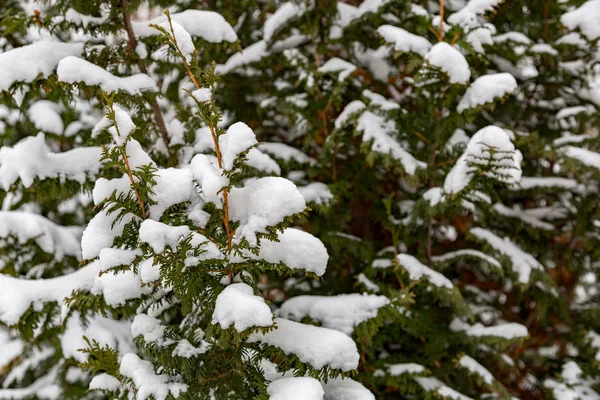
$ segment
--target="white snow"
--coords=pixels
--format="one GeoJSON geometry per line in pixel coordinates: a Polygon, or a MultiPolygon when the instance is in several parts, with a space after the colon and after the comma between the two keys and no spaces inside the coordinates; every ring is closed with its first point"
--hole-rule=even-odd
{"type": "Polygon", "coordinates": [[[100,373],[92,378],[89,384],[89,390],[103,390],[116,391],[120,387],[120,383],[117,378],[114,377],[105,373],[100,373]]]}
{"type": "Polygon", "coordinates": [[[319,276],[323,275],[326,269],[329,256],[326,248],[319,239],[307,232],[293,228],[287,228],[277,236],[279,241],[262,240],[258,258],[268,262],[277,264],[282,263],[292,269],[302,269],[308,272],[312,272],[319,276]]]}
{"type": "Polygon", "coordinates": [[[27,113],[29,118],[37,129],[44,132],[58,135],[62,135],[64,131],[64,124],[60,112],[60,108],[58,104],[48,100],[38,100],[29,106],[27,113]]]}
{"type": "Polygon", "coordinates": [[[134,273],[133,269],[117,272],[107,271],[107,269],[117,266],[124,265],[130,265],[137,256],[141,255],[140,251],[134,251],[110,248],[105,248],[100,251],[99,257],[99,261],[102,274],[95,279],[94,284],[91,290],[91,294],[102,294],[107,304],[114,307],[124,305],[128,300],[138,298],[142,295],[151,292],[151,287],[143,286],[139,275],[134,273]]]}
{"type": "Polygon", "coordinates": [[[186,62],[190,63],[195,49],[190,33],[181,25],[176,21],[172,19],[170,24],[166,21],[161,23],[160,26],[170,33],[174,39],[186,62]]]}
{"type": "Polygon", "coordinates": [[[309,157],[304,153],[294,147],[287,145],[283,143],[269,142],[265,142],[260,144],[257,148],[262,151],[268,153],[272,156],[276,158],[284,161],[289,162],[293,161],[300,164],[313,164],[314,160],[309,157]]]}
{"type": "Polygon", "coordinates": [[[512,32],[508,32],[494,36],[493,39],[495,43],[513,42],[518,44],[529,45],[532,43],[531,39],[524,35],[524,33],[511,31],[512,32]]]}
{"type": "Polygon", "coordinates": [[[417,281],[424,277],[429,282],[435,286],[440,288],[444,287],[452,290],[453,286],[449,279],[440,273],[431,269],[420,262],[419,260],[412,256],[407,254],[402,253],[397,256],[399,262],[407,271],[411,280],[417,281]]]}
{"type": "Polygon", "coordinates": [[[30,213],[21,211],[0,211],[0,238],[5,238],[9,236],[14,236],[21,245],[33,239],[42,251],[53,255],[54,259],[60,261],[66,256],[81,257],[78,229],[76,230],[71,227],[64,227],[60,226],[40,215],[30,213]]]}
{"type": "Polygon", "coordinates": [[[70,83],[77,83],[81,82],[89,86],[99,86],[103,91],[110,92],[115,92],[124,91],[133,94],[139,94],[145,91],[155,91],[157,86],[153,79],[147,75],[141,73],[126,77],[118,77],[101,67],[83,59],[74,56],[70,56],[61,60],[58,65],[57,72],[59,81],[70,83]]]}
{"type": "Polygon", "coordinates": [[[35,179],[58,178],[64,178],[74,180],[80,183],[84,183],[87,177],[96,175],[101,168],[101,151],[100,147],[82,147],[60,153],[52,153],[46,144],[44,134],[40,133],[36,136],[26,137],[12,147],[0,147],[0,182],[6,191],[19,179],[24,187],[30,188],[35,179]]]}
{"type": "Polygon", "coordinates": [[[366,289],[375,293],[377,293],[381,291],[381,290],[380,286],[371,281],[364,273],[359,273],[357,276],[357,281],[364,285],[366,289]]]}
{"type": "Polygon", "coordinates": [[[600,0],[590,0],[585,2],[578,8],[562,15],[560,19],[561,23],[571,30],[579,29],[584,36],[589,40],[594,40],[600,37],[600,26],[598,22],[600,19],[600,0]]]}
{"type": "Polygon", "coordinates": [[[79,350],[89,347],[83,338],[84,335],[90,340],[96,340],[102,347],[106,345],[120,352],[127,352],[132,351],[134,347],[131,339],[130,330],[130,323],[127,321],[118,321],[97,315],[87,319],[87,326],[82,324],[79,313],[75,312],[67,321],[65,331],[60,337],[60,342],[63,355],[66,358],[71,358],[80,363],[87,361],[90,355],[79,350]]]}
{"type": "Polygon", "coordinates": [[[0,71],[2,71],[0,78],[0,91],[8,90],[11,85],[16,82],[32,82],[39,75],[45,78],[49,76],[56,67],[60,60],[68,56],[79,56],[83,51],[84,43],[63,43],[52,41],[40,41],[35,43],[10,50],[0,54],[0,71]]]}
{"type": "Polygon", "coordinates": [[[432,46],[430,42],[425,38],[421,36],[413,34],[399,27],[388,25],[383,25],[377,28],[377,32],[382,36],[385,41],[393,45],[393,50],[400,52],[412,52],[420,55],[425,56],[432,46]]]}
{"type": "Polygon", "coordinates": [[[337,57],[333,57],[320,66],[317,71],[324,74],[330,73],[334,73],[339,72],[338,79],[339,82],[342,82],[356,70],[356,66],[353,64],[347,61],[337,57]]]}
{"type": "Polygon", "coordinates": [[[280,177],[267,177],[258,179],[243,188],[232,188],[229,194],[229,215],[231,220],[241,222],[235,233],[234,240],[246,239],[250,245],[255,246],[257,242],[256,233],[266,232],[266,228],[279,224],[288,216],[301,212],[307,207],[304,198],[292,182],[280,177]]]}
{"type": "Polygon", "coordinates": [[[486,384],[491,385],[494,380],[493,376],[487,369],[474,359],[464,354],[459,360],[459,364],[467,369],[472,373],[478,375],[486,384]]]}
{"type": "Polygon", "coordinates": [[[439,256],[433,256],[432,259],[433,262],[445,262],[456,258],[469,256],[474,257],[480,258],[488,263],[492,266],[498,268],[502,267],[500,262],[494,258],[480,251],[472,249],[462,249],[455,251],[449,252],[439,256]]]}
{"type": "Polygon", "coordinates": [[[99,262],[93,262],[70,274],[48,279],[30,280],[20,279],[0,274],[0,320],[8,325],[13,325],[17,323],[21,317],[31,305],[41,304],[51,302],[58,302],[59,304],[75,290],[89,290],[93,286],[94,280],[97,276],[100,270],[100,266],[99,262]]]}
{"type": "Polygon", "coordinates": [[[182,240],[191,235],[191,246],[199,248],[204,251],[201,255],[202,259],[218,259],[223,257],[216,245],[201,234],[196,232],[192,232],[188,226],[172,226],[149,219],[142,221],[139,232],[139,238],[141,242],[146,243],[152,247],[153,251],[157,254],[161,253],[165,250],[167,246],[174,250],[182,240]]]}
{"type": "Polygon", "coordinates": [[[504,205],[500,203],[495,203],[493,208],[497,213],[503,216],[517,218],[529,225],[535,228],[550,231],[554,230],[554,225],[540,220],[531,215],[527,214],[525,210],[522,210],[518,208],[511,208],[504,205]]]}
{"type": "MultiPolygon", "coordinates": [[[[232,43],[237,41],[237,35],[231,26],[222,15],[216,12],[200,10],[189,9],[184,11],[175,13],[171,13],[171,20],[182,26],[187,32],[193,36],[199,37],[211,43],[219,43],[225,41],[232,43]]],[[[136,36],[141,37],[160,35],[159,31],[147,25],[152,24],[161,24],[167,22],[167,18],[164,14],[149,21],[139,22],[132,21],[132,27],[136,36]]]]}
{"type": "Polygon", "coordinates": [[[120,365],[120,373],[132,380],[137,390],[136,397],[137,400],[145,400],[151,396],[156,400],[166,400],[167,396],[172,395],[175,399],[182,393],[186,393],[188,388],[186,384],[180,383],[173,378],[163,374],[156,374],[153,366],[150,362],[140,359],[135,353],[128,353],[123,356],[120,365]]]}
{"type": "Polygon", "coordinates": [[[497,98],[502,98],[508,94],[513,93],[517,88],[517,83],[515,78],[509,73],[495,73],[481,76],[471,83],[464,95],[461,99],[457,107],[458,112],[462,113],[464,110],[477,107],[484,104],[493,102],[497,98]]]}
{"type": "Polygon", "coordinates": [[[305,199],[306,203],[313,202],[318,205],[324,205],[328,204],[330,200],[334,197],[329,188],[326,184],[319,182],[313,182],[305,186],[299,186],[297,187],[299,191],[305,199]]]}
{"type": "Polygon", "coordinates": [[[158,220],[167,209],[174,205],[190,201],[194,198],[195,194],[192,172],[188,169],[169,168],[156,171],[154,177],[156,184],[151,190],[155,193],[150,196],[157,203],[149,206],[148,217],[158,220]]]}
{"type": "Polygon", "coordinates": [[[215,303],[215,308],[212,317],[212,323],[220,325],[222,329],[228,329],[232,324],[239,333],[251,327],[267,327],[273,325],[273,316],[269,307],[262,297],[254,295],[253,288],[244,283],[234,283],[224,289],[218,296],[215,303]]]}
{"type": "Polygon", "coordinates": [[[388,304],[389,300],[384,296],[371,295],[354,293],[334,296],[299,296],[293,297],[284,302],[279,310],[279,316],[298,321],[305,317],[309,317],[313,320],[319,322],[324,327],[338,330],[349,335],[353,332],[354,328],[361,323],[377,316],[378,310],[388,304]]]}
{"type": "Polygon", "coordinates": [[[572,189],[576,189],[578,186],[578,182],[574,179],[558,177],[522,177],[520,182],[520,186],[515,186],[515,188],[520,188],[526,190],[536,188],[553,188],[572,189]]]}
{"type": "Polygon", "coordinates": [[[408,374],[412,375],[415,374],[419,374],[425,372],[425,368],[422,365],[414,363],[401,363],[399,364],[390,364],[386,365],[386,369],[391,376],[399,376],[404,374],[408,374]]]}
{"type": "Polygon", "coordinates": [[[122,234],[124,227],[136,217],[132,214],[128,214],[122,219],[114,223],[116,216],[110,215],[103,209],[98,212],[89,222],[83,233],[81,241],[82,255],[83,259],[92,259],[98,256],[103,248],[111,247],[115,238],[122,234]]]}
{"type": "Polygon", "coordinates": [[[321,383],[325,392],[325,400],[375,400],[374,395],[360,383],[350,378],[336,378],[327,380],[327,383],[321,383]]]}
{"type": "Polygon", "coordinates": [[[456,48],[445,42],[438,42],[426,53],[425,58],[429,63],[431,65],[438,68],[443,72],[448,75],[450,83],[460,84],[463,85],[469,82],[471,72],[468,64],[465,58],[456,48]]]}
{"type": "Polygon", "coordinates": [[[406,172],[412,175],[415,173],[417,168],[425,168],[426,164],[424,162],[417,160],[407,151],[402,147],[400,143],[390,135],[398,132],[395,123],[391,120],[387,120],[380,116],[370,111],[366,111],[359,117],[356,130],[363,133],[363,142],[372,142],[371,149],[372,151],[383,154],[389,154],[395,159],[400,161],[406,172]]]}
{"type": "Polygon", "coordinates": [[[195,180],[199,184],[201,191],[200,195],[207,202],[211,202],[221,209],[223,202],[223,195],[221,189],[229,184],[228,179],[223,176],[221,171],[216,166],[217,161],[212,162],[210,158],[203,154],[198,154],[192,159],[188,168],[191,170],[195,180]]]}
{"type": "Polygon", "coordinates": [[[559,54],[558,51],[548,44],[546,43],[537,43],[530,47],[529,51],[532,53],[541,54],[547,54],[552,56],[556,56],[559,54]]]}
{"type": "Polygon", "coordinates": [[[257,342],[280,348],[286,354],[295,354],[302,362],[310,364],[314,369],[320,369],[326,366],[344,371],[350,371],[358,368],[359,356],[356,345],[350,337],[336,330],[298,323],[281,318],[275,318],[278,328],[265,334],[259,333],[254,333],[248,338],[248,342],[257,342]]]}
{"type": "Polygon", "coordinates": [[[247,47],[240,52],[234,54],[227,60],[225,64],[221,64],[216,67],[215,72],[221,74],[227,74],[240,67],[259,61],[268,54],[266,41],[261,40],[247,47]]]}
{"type": "Polygon", "coordinates": [[[310,377],[290,377],[288,378],[282,378],[269,383],[267,388],[267,392],[269,395],[269,400],[323,400],[324,391],[319,381],[310,377]]]}
{"type": "Polygon", "coordinates": [[[351,116],[366,108],[365,104],[359,100],[353,100],[345,106],[345,107],[336,119],[334,124],[336,129],[339,129],[343,127],[351,116]]]}
{"type": "Polygon", "coordinates": [[[470,230],[470,234],[471,234],[478,239],[484,241],[497,251],[510,259],[513,271],[518,275],[518,281],[523,284],[529,283],[531,272],[533,270],[544,270],[543,265],[531,255],[523,251],[522,249],[507,238],[503,239],[486,229],[475,227],[470,230]]]}
{"type": "Polygon", "coordinates": [[[481,129],[472,136],[465,150],[445,179],[444,186],[444,191],[450,194],[459,192],[467,187],[477,169],[475,165],[485,167],[489,164],[490,171],[486,172],[487,176],[508,184],[517,183],[521,177],[521,169],[520,165],[522,158],[520,151],[516,149],[509,136],[504,130],[495,126],[489,126],[481,129]]]}
{"type": "Polygon", "coordinates": [[[212,96],[212,90],[209,88],[201,88],[195,90],[191,92],[192,96],[200,103],[207,102],[211,100],[212,96]]]}
{"type": "Polygon", "coordinates": [[[413,378],[425,391],[437,393],[439,397],[452,399],[453,400],[474,400],[469,397],[462,394],[447,386],[441,381],[434,377],[415,377],[413,378]]]}
{"type": "Polygon", "coordinates": [[[143,313],[136,315],[131,325],[131,334],[134,339],[142,335],[144,342],[150,344],[154,344],[162,347],[167,346],[173,343],[173,340],[165,338],[165,326],[161,324],[160,320],[143,313]]]}
{"type": "Polygon", "coordinates": [[[528,331],[526,327],[517,323],[505,323],[492,326],[485,326],[480,323],[470,325],[456,318],[455,318],[449,326],[452,331],[457,332],[465,332],[468,336],[479,337],[488,337],[486,336],[500,337],[508,340],[516,338],[523,338],[528,336],[528,331]]]}
{"type": "MultiPolygon", "coordinates": [[[[600,154],[586,149],[572,146],[566,146],[561,148],[561,152],[566,156],[577,160],[586,165],[600,170],[600,154]]],[[[1,156],[1,149],[0,151],[0,158],[1,156]]]]}
{"type": "Polygon", "coordinates": [[[239,155],[258,143],[254,133],[249,126],[242,122],[237,122],[229,127],[226,133],[218,137],[218,141],[222,157],[223,169],[227,171],[232,170],[234,163],[239,155]]]}
{"type": "Polygon", "coordinates": [[[307,11],[307,7],[301,3],[287,2],[282,5],[271,15],[267,19],[264,24],[263,31],[263,36],[265,41],[271,41],[274,34],[291,21],[302,16],[307,11]]]}

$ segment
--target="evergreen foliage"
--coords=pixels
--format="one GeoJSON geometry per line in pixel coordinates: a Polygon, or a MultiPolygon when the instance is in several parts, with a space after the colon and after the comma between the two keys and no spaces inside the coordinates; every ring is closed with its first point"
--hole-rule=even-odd
{"type": "Polygon", "coordinates": [[[4,1],[0,22],[0,399],[271,399],[275,400],[466,399],[600,399],[600,314],[598,306],[600,127],[600,1],[419,0],[144,1],[137,0],[35,1],[4,1]]]}

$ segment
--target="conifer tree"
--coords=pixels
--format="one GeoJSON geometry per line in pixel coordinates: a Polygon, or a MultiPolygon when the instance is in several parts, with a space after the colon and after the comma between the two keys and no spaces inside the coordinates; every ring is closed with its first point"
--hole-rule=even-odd
{"type": "Polygon", "coordinates": [[[497,0],[232,1],[57,1],[8,1],[0,19],[0,201],[0,399],[126,398],[145,399],[350,399],[441,398],[600,399],[597,271],[600,85],[598,79],[600,0],[514,2],[497,0]]]}

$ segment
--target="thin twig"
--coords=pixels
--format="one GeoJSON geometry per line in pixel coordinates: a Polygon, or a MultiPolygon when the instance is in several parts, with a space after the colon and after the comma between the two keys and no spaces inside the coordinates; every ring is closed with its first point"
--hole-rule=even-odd
{"type": "MultiPolygon", "coordinates": [[[[128,47],[130,54],[134,54],[137,46],[137,44],[131,24],[131,20],[129,12],[127,8],[127,0],[121,0],[123,11],[124,22],[128,38],[128,47]]],[[[161,110],[155,99],[151,99],[150,103],[154,116],[154,118],[166,147],[169,147],[169,137],[161,110]]],[[[147,70],[143,61],[139,57],[136,62],[141,73],[147,74],[147,70]]]]}

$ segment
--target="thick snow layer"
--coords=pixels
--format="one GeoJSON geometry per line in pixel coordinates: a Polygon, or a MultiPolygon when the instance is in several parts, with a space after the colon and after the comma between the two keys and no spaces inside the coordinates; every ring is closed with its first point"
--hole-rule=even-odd
{"type": "Polygon", "coordinates": [[[417,259],[410,255],[402,253],[397,256],[399,262],[407,271],[411,280],[421,280],[424,276],[426,280],[435,286],[440,288],[444,287],[452,290],[453,286],[449,279],[440,273],[431,269],[423,264],[417,259]]]}
{"type": "Polygon", "coordinates": [[[131,339],[130,330],[130,323],[127,321],[119,321],[103,317],[99,315],[87,319],[87,325],[83,325],[77,312],[69,318],[66,324],[66,328],[60,340],[62,350],[64,358],[72,358],[78,362],[85,362],[90,355],[79,350],[89,347],[83,338],[84,335],[90,340],[96,340],[102,347],[106,345],[123,353],[133,351],[134,347],[131,339]]]}
{"type": "Polygon", "coordinates": [[[336,119],[334,124],[336,129],[339,129],[343,127],[351,116],[365,109],[366,107],[362,101],[358,100],[353,100],[352,102],[348,103],[336,119]]]}
{"type": "Polygon", "coordinates": [[[119,77],[114,75],[103,68],[78,57],[70,56],[61,60],[58,65],[57,72],[60,81],[70,83],[77,83],[81,82],[89,86],[99,86],[103,91],[110,92],[126,91],[131,94],[138,94],[144,91],[155,91],[157,86],[155,82],[147,75],[142,73],[133,75],[128,77],[119,77]]]}
{"type": "Polygon", "coordinates": [[[186,61],[186,62],[190,63],[195,49],[190,33],[181,25],[176,21],[172,20],[170,24],[167,20],[159,25],[172,35],[177,44],[177,46],[181,52],[186,61]]]}
{"type": "Polygon", "coordinates": [[[165,250],[167,246],[174,250],[182,240],[191,235],[191,240],[190,244],[194,247],[199,247],[203,252],[200,257],[203,259],[215,259],[222,258],[222,255],[215,243],[210,241],[204,236],[196,232],[192,232],[188,226],[172,226],[152,220],[148,219],[142,222],[139,232],[139,238],[141,242],[146,243],[152,247],[153,251],[157,254],[161,253],[165,250]]]}
{"type": "Polygon", "coordinates": [[[318,205],[328,204],[330,200],[334,197],[329,188],[326,184],[319,182],[314,182],[305,186],[301,186],[297,187],[299,191],[304,197],[306,202],[308,203],[312,202],[318,205]]]}
{"type": "Polygon", "coordinates": [[[57,302],[61,304],[65,298],[71,295],[72,291],[77,290],[88,290],[92,288],[95,279],[100,271],[100,262],[93,262],[80,269],[73,273],[50,279],[28,280],[15,278],[0,274],[0,320],[8,325],[13,325],[17,323],[21,317],[31,305],[38,305],[49,302],[57,302]]]}
{"type": "Polygon", "coordinates": [[[103,390],[116,391],[120,387],[120,383],[118,379],[112,376],[105,373],[100,373],[92,378],[89,384],[89,390],[103,390]]]}
{"type": "Polygon", "coordinates": [[[0,389],[0,398],[13,400],[28,399],[33,398],[47,400],[60,400],[63,389],[58,385],[59,377],[59,369],[60,365],[55,365],[43,376],[32,383],[28,386],[23,388],[14,388],[0,389]]]}
{"type": "Polygon", "coordinates": [[[37,129],[44,132],[58,135],[62,135],[64,131],[64,124],[60,112],[60,108],[58,104],[48,100],[38,100],[29,106],[27,113],[29,118],[37,129]]]}
{"type": "Polygon", "coordinates": [[[537,188],[551,188],[572,189],[576,189],[579,185],[577,181],[574,179],[558,177],[521,177],[520,185],[515,187],[515,189],[521,188],[525,190],[537,188]]]}
{"type": "Polygon", "coordinates": [[[107,247],[111,247],[115,238],[121,235],[126,224],[132,221],[136,217],[132,214],[128,214],[123,218],[115,222],[116,215],[109,215],[104,209],[100,211],[91,219],[83,233],[81,241],[82,255],[83,259],[92,259],[98,256],[101,250],[107,247]]]}
{"type": "Polygon", "coordinates": [[[364,285],[367,290],[375,293],[379,293],[381,290],[380,286],[371,281],[364,273],[359,273],[357,276],[357,281],[364,285]]]}
{"type": "Polygon", "coordinates": [[[511,42],[519,44],[528,45],[532,43],[531,39],[522,33],[520,32],[511,31],[505,33],[494,36],[493,39],[495,43],[500,43],[511,42]]]}
{"type": "Polygon", "coordinates": [[[337,57],[333,57],[326,62],[318,68],[318,72],[325,74],[328,73],[334,73],[338,72],[338,81],[342,82],[356,70],[356,66],[353,64],[347,61],[337,57]]]}
{"type": "Polygon", "coordinates": [[[526,327],[517,323],[507,323],[491,326],[485,326],[480,323],[470,325],[456,318],[450,323],[450,329],[455,332],[465,332],[466,335],[476,337],[488,337],[486,336],[500,337],[506,339],[523,338],[528,336],[528,331],[526,327]]]}
{"type": "Polygon", "coordinates": [[[112,137],[114,142],[118,146],[122,146],[126,143],[127,139],[135,129],[136,127],[128,113],[120,107],[116,105],[113,105],[113,109],[115,122],[108,130],[112,137]]]}
{"type": "Polygon", "coordinates": [[[186,202],[192,200],[195,194],[192,172],[188,169],[169,168],[156,171],[154,175],[157,184],[151,190],[155,193],[150,196],[157,204],[150,205],[148,214],[150,218],[158,220],[167,209],[174,205],[186,202]]]}
{"type": "MultiPolygon", "coordinates": [[[[139,275],[134,273],[132,269],[115,273],[111,271],[106,272],[96,278],[93,286],[91,290],[91,294],[102,294],[107,304],[114,307],[120,306],[125,304],[127,300],[138,298],[142,295],[151,292],[151,287],[143,286],[139,275]]],[[[112,267],[124,265],[130,265],[137,256],[141,255],[141,251],[137,251],[109,248],[105,248],[100,251],[99,258],[102,273],[112,267]]]]}
{"type": "Polygon", "coordinates": [[[157,319],[146,314],[137,314],[134,319],[131,325],[131,334],[133,338],[142,337],[145,343],[157,345],[163,347],[172,344],[173,340],[165,338],[165,326],[161,324],[160,320],[157,319]]]}
{"type": "Polygon", "coordinates": [[[228,329],[232,324],[239,333],[251,327],[267,327],[273,325],[273,316],[269,307],[262,297],[254,295],[253,288],[244,283],[234,283],[224,289],[218,296],[215,303],[215,308],[212,317],[212,323],[220,325],[222,329],[228,329]]]}
{"type": "Polygon", "coordinates": [[[232,188],[229,194],[229,215],[231,220],[240,222],[234,238],[236,240],[247,239],[250,245],[256,245],[257,241],[256,234],[262,232],[266,232],[266,228],[281,223],[287,217],[302,212],[307,207],[304,198],[293,183],[286,179],[278,177],[268,177],[258,179],[247,186],[242,188],[232,188]]]}
{"type": "Polygon", "coordinates": [[[509,136],[504,130],[495,126],[489,126],[479,130],[470,140],[465,150],[445,179],[444,186],[444,191],[450,194],[459,192],[467,187],[477,169],[475,165],[491,168],[486,174],[490,177],[508,184],[513,184],[520,181],[521,175],[521,169],[520,165],[522,158],[520,151],[516,149],[509,136]]]}
{"type": "Polygon", "coordinates": [[[467,4],[461,9],[448,17],[448,22],[453,25],[458,25],[467,30],[479,26],[478,16],[482,15],[489,11],[493,10],[502,0],[469,0],[467,4]]]}
{"type": "MultiPolygon", "coordinates": [[[[187,32],[193,36],[199,37],[211,43],[218,43],[225,41],[233,43],[237,40],[237,35],[231,26],[222,15],[216,12],[190,9],[182,12],[171,13],[171,19],[183,27],[187,32]]],[[[159,31],[149,26],[149,24],[155,24],[160,25],[168,21],[166,16],[162,15],[149,21],[139,22],[132,22],[132,27],[136,36],[141,37],[160,35],[159,31]]]]}
{"type": "Polygon", "coordinates": [[[276,380],[270,383],[267,388],[267,392],[269,395],[269,400],[323,400],[324,391],[319,381],[310,377],[290,377],[276,380]]]}
{"type": "Polygon", "coordinates": [[[7,191],[19,178],[24,187],[29,188],[33,183],[35,179],[58,178],[66,178],[81,183],[85,182],[87,177],[96,175],[101,168],[101,147],[82,147],[60,153],[52,153],[46,144],[44,133],[39,133],[38,135],[25,138],[12,147],[0,147],[0,182],[3,188],[7,191]]]}
{"type": "Polygon", "coordinates": [[[399,27],[388,25],[383,25],[376,29],[377,31],[383,38],[387,42],[393,45],[393,50],[400,52],[413,52],[423,56],[431,49],[432,45],[427,39],[421,36],[413,34],[399,27]]]}
{"type": "Polygon", "coordinates": [[[281,175],[281,169],[279,165],[276,161],[271,158],[271,156],[263,152],[256,148],[252,148],[247,155],[247,160],[246,165],[264,173],[269,174],[281,175]]]}
{"type": "Polygon", "coordinates": [[[389,375],[394,376],[399,376],[405,374],[411,374],[409,375],[424,373],[425,369],[422,365],[414,363],[401,363],[399,364],[390,364],[386,366],[387,372],[388,370],[389,375]]]}
{"type": "Polygon", "coordinates": [[[497,251],[510,259],[513,271],[517,274],[519,282],[523,284],[529,283],[532,269],[542,270],[544,269],[541,263],[531,255],[523,251],[522,249],[507,238],[503,239],[486,229],[475,227],[470,230],[470,234],[480,240],[484,241],[497,251]]]}
{"type": "Polygon", "coordinates": [[[348,378],[344,379],[340,378],[335,378],[327,381],[327,383],[321,383],[325,392],[325,400],[375,400],[374,395],[360,383],[352,379],[348,378]]]}
{"type": "Polygon", "coordinates": [[[269,54],[266,41],[261,40],[245,48],[240,52],[234,54],[227,60],[225,64],[221,64],[216,67],[215,72],[219,74],[227,74],[240,67],[259,61],[267,55],[269,54]]]}
{"type": "Polygon", "coordinates": [[[213,163],[209,157],[203,154],[197,154],[191,161],[189,167],[196,181],[200,187],[201,192],[201,196],[206,202],[210,202],[221,208],[223,205],[223,195],[221,189],[228,186],[229,182],[227,178],[222,175],[222,171],[216,167],[216,159],[213,163]]]}
{"type": "Polygon", "coordinates": [[[229,127],[226,133],[218,137],[218,141],[222,157],[223,169],[227,171],[231,170],[235,162],[239,155],[258,143],[254,133],[249,126],[242,122],[237,122],[229,127]]]}
{"type": "Polygon", "coordinates": [[[461,84],[463,85],[469,82],[471,72],[468,64],[465,58],[456,48],[445,42],[438,42],[428,51],[424,58],[429,62],[429,64],[438,68],[443,72],[448,75],[450,83],[461,84]]]}
{"type": "Polygon", "coordinates": [[[439,397],[444,398],[448,398],[454,400],[474,400],[469,397],[464,395],[449,387],[435,377],[415,377],[413,378],[425,391],[437,393],[439,397]]]}
{"type": "Polygon", "coordinates": [[[369,105],[377,107],[384,111],[387,111],[400,109],[400,105],[396,102],[385,97],[377,93],[375,93],[367,89],[362,91],[362,96],[363,96],[369,99],[369,105]]]}
{"type": "Polygon", "coordinates": [[[134,353],[128,353],[123,356],[120,365],[120,373],[126,377],[131,379],[137,390],[136,397],[137,400],[145,400],[151,396],[156,400],[166,400],[170,393],[175,399],[182,393],[187,392],[188,386],[182,383],[176,382],[173,378],[166,375],[155,373],[153,365],[149,362],[141,359],[134,353]]]}
{"type": "Polygon", "coordinates": [[[482,76],[473,81],[460,101],[457,107],[458,112],[462,113],[464,110],[477,107],[484,104],[493,102],[497,98],[502,98],[508,94],[513,93],[517,88],[517,83],[515,78],[509,73],[497,73],[482,76]]]}
{"type": "Polygon", "coordinates": [[[281,29],[292,20],[300,17],[307,11],[307,7],[301,3],[287,2],[282,5],[271,15],[267,19],[264,24],[263,31],[263,37],[267,42],[272,40],[274,34],[281,29]]]}
{"type": "Polygon", "coordinates": [[[492,266],[497,268],[501,268],[502,266],[500,262],[494,258],[480,251],[472,249],[464,249],[460,250],[449,252],[439,256],[433,256],[432,259],[433,262],[446,262],[457,258],[466,257],[474,257],[479,258],[487,262],[492,266]]]}
{"type": "Polygon", "coordinates": [[[193,91],[191,94],[194,98],[194,99],[200,103],[209,102],[212,98],[212,92],[211,88],[201,88],[193,91]]]}
{"type": "Polygon", "coordinates": [[[16,48],[0,54],[0,71],[2,71],[0,78],[0,91],[8,90],[11,85],[16,82],[32,82],[39,75],[45,78],[49,76],[56,67],[60,60],[68,56],[79,56],[83,51],[84,43],[63,43],[51,41],[40,41],[33,44],[16,48]]]}
{"type": "Polygon", "coordinates": [[[42,216],[26,212],[16,211],[0,211],[0,238],[5,238],[9,236],[13,236],[22,244],[33,239],[42,251],[53,255],[56,260],[61,261],[65,255],[80,258],[81,256],[79,233],[72,227],[63,227],[58,225],[42,216]]]}
{"type": "Polygon", "coordinates": [[[269,154],[277,159],[282,160],[286,162],[295,162],[301,164],[314,164],[314,160],[309,157],[301,151],[291,146],[287,145],[283,143],[269,142],[265,142],[260,144],[257,148],[262,151],[269,154]]]}
{"type": "Polygon", "coordinates": [[[291,298],[283,303],[278,313],[281,317],[299,321],[305,317],[309,317],[313,320],[319,322],[324,327],[338,330],[349,335],[353,332],[354,328],[361,323],[377,316],[378,310],[388,304],[389,300],[384,296],[371,295],[354,293],[355,294],[345,294],[334,296],[299,296],[291,298]]]}
{"type": "Polygon", "coordinates": [[[310,364],[314,369],[320,369],[326,366],[344,371],[350,371],[358,368],[359,356],[356,345],[350,337],[336,330],[298,323],[281,318],[275,318],[278,328],[265,334],[259,333],[254,333],[248,338],[248,342],[257,342],[280,348],[286,354],[295,354],[302,362],[310,364]]]}
{"type": "MultiPolygon", "coordinates": [[[[573,146],[566,146],[561,149],[562,153],[566,156],[577,160],[586,165],[600,170],[600,154],[586,149],[573,146]]],[[[0,151],[0,158],[1,156],[1,149],[0,151]]],[[[1,157],[0,160],[1,163],[1,157]]]]}
{"type": "Polygon", "coordinates": [[[397,129],[395,124],[392,120],[387,120],[380,116],[370,111],[366,111],[358,118],[357,130],[363,133],[363,142],[372,142],[371,149],[375,152],[383,154],[388,154],[401,163],[408,174],[414,174],[417,168],[425,168],[426,164],[423,162],[415,159],[409,152],[405,150],[399,142],[392,137],[392,134],[396,133],[397,129]]]}
{"type": "Polygon", "coordinates": [[[472,373],[479,376],[486,384],[491,385],[494,379],[493,376],[487,369],[474,359],[464,354],[459,360],[459,364],[467,369],[472,373]]]}
{"type": "Polygon", "coordinates": [[[572,30],[577,29],[590,40],[594,40],[600,37],[600,26],[598,22],[600,19],[600,0],[590,0],[583,3],[580,7],[561,16],[560,20],[563,25],[572,30]]]}
{"type": "Polygon", "coordinates": [[[5,327],[0,330],[0,369],[7,370],[7,366],[16,358],[22,355],[24,348],[24,342],[18,337],[14,337],[5,327]]]}
{"type": "Polygon", "coordinates": [[[526,213],[525,211],[518,208],[510,208],[500,203],[495,203],[493,208],[497,213],[503,216],[517,218],[529,225],[535,228],[550,231],[554,230],[554,225],[543,221],[533,216],[526,213]]]}
{"type": "Polygon", "coordinates": [[[323,275],[326,269],[329,256],[326,248],[320,240],[311,234],[295,228],[287,228],[277,236],[279,241],[262,240],[258,258],[268,262],[276,264],[281,263],[292,269],[302,269],[308,272],[312,272],[319,276],[323,275]]]}

